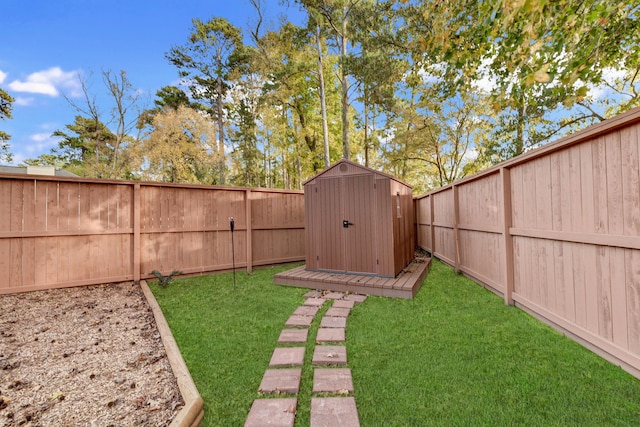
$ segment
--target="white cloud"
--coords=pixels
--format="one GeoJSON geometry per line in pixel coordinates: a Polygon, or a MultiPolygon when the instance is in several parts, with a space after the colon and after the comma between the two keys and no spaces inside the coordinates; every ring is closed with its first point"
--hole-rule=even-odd
{"type": "Polygon", "coordinates": [[[9,88],[16,92],[21,92],[46,95],[53,97],[59,96],[62,90],[69,91],[70,96],[77,96],[81,94],[81,86],[76,71],[71,71],[65,72],[59,67],[53,67],[46,70],[36,72],[29,75],[24,81],[14,80],[9,84],[9,88]]]}
{"type": "Polygon", "coordinates": [[[36,142],[40,142],[47,141],[51,139],[51,133],[38,133],[37,134],[33,134],[30,138],[34,141],[36,142]]]}
{"type": "Polygon", "coordinates": [[[57,137],[53,137],[51,132],[42,132],[29,135],[29,138],[32,142],[23,150],[23,154],[25,154],[30,157],[34,157],[40,154],[49,152],[53,147],[55,147],[60,138],[57,137]]]}
{"type": "Polygon", "coordinates": [[[8,74],[6,73],[1,70],[0,71],[0,84],[3,83],[6,78],[8,74]]]}
{"type": "Polygon", "coordinates": [[[491,71],[491,68],[494,57],[485,57],[482,62],[478,68],[478,73],[482,78],[473,81],[472,84],[474,87],[486,93],[490,93],[497,88],[497,82],[495,77],[491,71]]]}
{"type": "MultiPolygon", "coordinates": [[[[596,85],[588,85],[588,97],[594,100],[599,100],[607,98],[613,95],[613,91],[607,84],[614,86],[616,86],[616,82],[623,79],[626,76],[627,70],[610,67],[606,67],[602,72],[603,83],[596,85]]],[[[576,81],[576,88],[584,84],[581,80],[576,81]]]]}
{"type": "Polygon", "coordinates": [[[30,97],[16,97],[15,100],[15,105],[18,106],[28,106],[33,104],[34,100],[34,98],[30,97]]]}

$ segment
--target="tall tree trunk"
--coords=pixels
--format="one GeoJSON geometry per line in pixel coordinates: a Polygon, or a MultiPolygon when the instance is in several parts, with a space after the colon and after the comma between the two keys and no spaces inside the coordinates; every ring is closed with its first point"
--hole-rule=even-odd
{"type": "Polygon", "coordinates": [[[368,93],[366,85],[363,89],[364,93],[364,111],[363,111],[365,119],[364,130],[364,137],[365,159],[365,167],[369,167],[369,151],[370,147],[369,142],[369,118],[368,97],[368,93]]]}
{"type": "Polygon", "coordinates": [[[343,158],[350,159],[349,123],[348,110],[349,106],[348,97],[349,85],[347,72],[345,64],[347,55],[347,45],[348,39],[347,34],[348,12],[348,8],[344,6],[343,10],[342,33],[341,38],[342,42],[341,47],[341,55],[342,59],[341,70],[342,105],[342,121],[343,151],[343,158]]]}
{"type": "Polygon", "coordinates": [[[318,58],[319,91],[321,103],[322,129],[323,131],[324,155],[324,160],[325,168],[329,168],[330,164],[328,131],[326,107],[325,89],[324,82],[324,78],[320,32],[320,26],[316,25],[316,37],[318,58]]]}
{"type": "Polygon", "coordinates": [[[300,190],[304,189],[302,187],[302,169],[300,155],[296,156],[297,166],[298,189],[300,190]]]}
{"type": "Polygon", "coordinates": [[[225,163],[224,140],[223,114],[222,99],[222,79],[220,75],[218,75],[217,80],[217,112],[218,134],[218,149],[220,158],[219,159],[219,184],[224,186],[225,180],[225,163]]]}

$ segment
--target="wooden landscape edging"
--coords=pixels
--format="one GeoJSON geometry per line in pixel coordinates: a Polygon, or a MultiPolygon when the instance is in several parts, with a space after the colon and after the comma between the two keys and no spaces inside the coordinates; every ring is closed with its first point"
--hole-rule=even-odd
{"type": "Polygon", "coordinates": [[[204,415],[204,402],[197,389],[164,316],[161,309],[146,282],[143,279],[140,283],[141,288],[152,311],[170,364],[178,385],[181,394],[184,400],[184,406],[172,421],[170,427],[195,427],[199,426],[204,415]]]}
{"type": "Polygon", "coordinates": [[[525,310],[640,378],[640,107],[542,147],[414,199],[416,216],[417,245],[503,298],[505,303],[525,310]]]}

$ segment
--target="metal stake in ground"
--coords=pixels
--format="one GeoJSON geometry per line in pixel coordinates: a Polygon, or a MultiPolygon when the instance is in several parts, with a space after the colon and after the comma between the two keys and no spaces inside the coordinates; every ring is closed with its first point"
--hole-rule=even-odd
{"type": "Polygon", "coordinates": [[[231,217],[229,218],[231,234],[232,252],[232,265],[233,273],[234,291],[236,288],[236,284],[235,265],[235,261],[234,240],[234,232],[235,224],[234,219],[235,218],[231,217]]]}

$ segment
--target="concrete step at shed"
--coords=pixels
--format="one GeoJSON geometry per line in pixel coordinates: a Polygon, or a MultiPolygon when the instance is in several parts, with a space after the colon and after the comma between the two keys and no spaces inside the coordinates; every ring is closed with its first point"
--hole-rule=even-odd
{"type": "Polygon", "coordinates": [[[353,301],[356,303],[361,303],[365,301],[367,297],[366,295],[352,294],[350,294],[346,296],[345,295],[344,300],[349,301],[353,301]]]}

